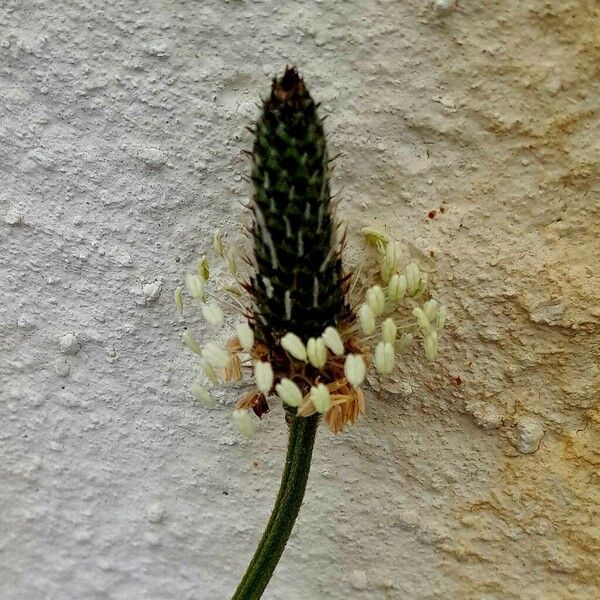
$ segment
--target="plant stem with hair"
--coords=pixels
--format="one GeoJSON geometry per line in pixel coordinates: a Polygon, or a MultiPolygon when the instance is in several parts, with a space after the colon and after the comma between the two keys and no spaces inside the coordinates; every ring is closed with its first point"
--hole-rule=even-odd
{"type": "Polygon", "coordinates": [[[278,495],[269,520],[262,537],[232,600],[252,600],[259,599],[267,586],[287,543],[302,503],[309,474],[312,454],[318,423],[318,415],[306,418],[289,416],[289,436],[287,454],[278,495]]]}

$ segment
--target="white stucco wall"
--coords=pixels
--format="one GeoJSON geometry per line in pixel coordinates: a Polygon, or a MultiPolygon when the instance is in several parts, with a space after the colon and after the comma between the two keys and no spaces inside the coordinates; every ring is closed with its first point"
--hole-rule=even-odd
{"type": "Polygon", "coordinates": [[[206,412],[188,394],[195,359],[181,347],[182,324],[173,309],[172,294],[219,226],[239,244],[247,189],[243,154],[257,99],[286,64],[297,64],[326,114],[332,153],[340,152],[333,182],[342,200],[339,212],[354,231],[369,223],[401,236],[434,274],[434,291],[451,313],[437,366],[427,369],[417,354],[401,372],[401,394],[369,392],[367,415],[358,426],[337,437],[321,430],[305,504],[292,538],[265,598],[287,600],[339,599],[596,600],[600,595],[600,409],[600,268],[600,142],[599,113],[600,9],[596,0],[461,1],[445,13],[426,2],[133,1],[3,1],[0,16],[0,600],[137,599],[224,599],[231,593],[252,552],[273,501],[283,459],[285,424],[277,407],[263,422],[254,440],[242,441],[229,420],[237,390],[222,392],[220,408],[206,412]]]}

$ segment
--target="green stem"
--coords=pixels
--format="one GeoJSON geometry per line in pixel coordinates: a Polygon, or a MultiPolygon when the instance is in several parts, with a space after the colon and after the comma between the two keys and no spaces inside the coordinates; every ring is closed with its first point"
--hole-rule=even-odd
{"type": "Polygon", "coordinates": [[[317,415],[306,418],[288,414],[289,426],[289,436],[286,460],[279,491],[271,516],[253,557],[231,600],[256,600],[260,599],[279,561],[291,533],[302,503],[309,474],[313,448],[319,420],[317,415]]]}

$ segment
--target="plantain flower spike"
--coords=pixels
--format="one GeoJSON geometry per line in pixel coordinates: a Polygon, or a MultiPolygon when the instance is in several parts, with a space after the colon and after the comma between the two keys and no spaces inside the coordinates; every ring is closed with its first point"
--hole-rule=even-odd
{"type": "MultiPolygon", "coordinates": [[[[258,341],[272,347],[277,340],[289,332],[298,336],[304,345],[310,337],[318,338],[326,327],[335,325],[349,313],[345,297],[344,277],[337,232],[331,212],[330,173],[325,134],[316,106],[303,81],[295,69],[287,69],[282,78],[274,79],[270,95],[264,103],[262,112],[255,125],[251,178],[254,190],[251,205],[253,220],[251,231],[256,269],[250,278],[250,288],[254,302],[254,332],[258,341]]],[[[305,360],[297,344],[296,359],[305,360]]],[[[293,357],[295,351],[286,348],[293,357]]]]}

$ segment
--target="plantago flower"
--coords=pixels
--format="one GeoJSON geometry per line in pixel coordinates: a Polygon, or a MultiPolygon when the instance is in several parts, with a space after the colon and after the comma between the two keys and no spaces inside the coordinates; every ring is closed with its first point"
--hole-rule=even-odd
{"type": "Polygon", "coordinates": [[[204,281],[198,275],[192,274],[188,274],[186,277],[186,286],[189,294],[194,298],[202,300],[204,297],[204,281]]]}
{"type": "MultiPolygon", "coordinates": [[[[267,529],[233,599],[260,598],[272,574],[294,524],[305,489],[317,427],[323,420],[335,434],[353,422],[366,410],[362,387],[372,355],[373,370],[387,376],[394,369],[395,355],[412,343],[413,335],[398,331],[419,331],[427,358],[432,361],[437,353],[438,338],[446,318],[446,309],[438,305],[425,294],[428,275],[412,262],[399,272],[402,256],[400,243],[369,226],[361,230],[368,244],[374,247],[381,273],[380,285],[367,283],[363,302],[356,297],[372,273],[362,278],[345,271],[342,259],[345,231],[336,221],[331,197],[329,160],[323,124],[316,105],[295,69],[287,69],[282,78],[275,78],[253,129],[251,180],[253,191],[249,209],[252,221],[249,236],[252,246],[245,259],[236,261],[236,254],[218,230],[213,237],[214,250],[223,260],[235,282],[209,282],[209,267],[204,255],[199,261],[197,274],[185,278],[189,295],[202,301],[201,310],[207,322],[216,325],[224,320],[223,310],[213,302],[213,285],[227,292],[227,302],[219,305],[237,311],[245,317],[224,349],[212,341],[201,348],[189,332],[183,338],[190,349],[200,355],[200,364],[210,382],[237,380],[242,379],[243,369],[253,371],[255,387],[236,403],[233,418],[240,431],[248,437],[254,432],[254,414],[259,418],[269,412],[267,397],[273,391],[284,405],[288,432],[288,456],[279,496],[267,529]],[[381,323],[381,339],[376,332],[376,324],[381,323]]],[[[208,407],[215,404],[209,392],[196,381],[191,388],[196,398],[208,407]]],[[[178,312],[183,313],[183,298],[179,287],[174,296],[178,312]]]]}
{"type": "Polygon", "coordinates": [[[382,288],[378,285],[374,285],[366,291],[366,300],[368,305],[371,309],[374,316],[378,316],[382,314],[384,310],[385,306],[385,297],[382,288]]]}
{"type": "Polygon", "coordinates": [[[178,286],[175,291],[175,302],[177,309],[178,312],[181,316],[183,313],[183,304],[182,291],[181,287],[178,286]]]}
{"type": "Polygon", "coordinates": [[[344,373],[347,380],[353,387],[357,387],[361,385],[364,380],[366,373],[366,366],[363,358],[359,355],[349,354],[346,358],[344,366],[344,373]]]}
{"type": "Polygon", "coordinates": [[[371,335],[375,330],[375,317],[372,310],[368,304],[362,304],[358,311],[358,315],[361,328],[365,335],[371,335]]]}
{"type": "Polygon", "coordinates": [[[266,395],[268,394],[272,387],[274,379],[274,375],[272,367],[269,362],[256,361],[254,368],[254,375],[257,389],[262,393],[266,395]]]}
{"type": "Polygon", "coordinates": [[[342,356],[344,353],[344,344],[342,339],[339,333],[335,327],[329,326],[331,327],[327,327],[321,337],[326,346],[337,356],[342,356]]]}
{"type": "Polygon", "coordinates": [[[421,275],[418,267],[415,263],[411,263],[406,266],[405,273],[408,294],[412,296],[416,293],[419,287],[421,279],[421,275]]]}
{"type": "Polygon", "coordinates": [[[222,309],[216,304],[212,303],[213,304],[202,305],[202,311],[203,315],[207,322],[212,325],[218,325],[222,323],[224,317],[222,309]]]}
{"type": "Polygon", "coordinates": [[[193,336],[190,331],[186,331],[183,336],[183,340],[186,346],[193,352],[200,355],[202,351],[201,347],[199,345],[193,336]]]}
{"type": "Polygon", "coordinates": [[[436,358],[438,350],[438,336],[437,331],[432,331],[427,335],[425,336],[425,340],[424,344],[426,357],[431,361],[432,361],[436,358]]]}
{"type": "Polygon", "coordinates": [[[328,388],[324,384],[320,383],[315,387],[311,387],[310,396],[313,405],[316,411],[322,414],[330,408],[331,404],[331,399],[330,394],[328,388]]]}
{"type": "Polygon", "coordinates": [[[394,321],[390,316],[382,323],[382,336],[384,342],[388,342],[392,344],[395,342],[397,331],[397,327],[394,321]]]}
{"type": "Polygon", "coordinates": [[[307,358],[307,353],[306,348],[303,342],[296,334],[289,332],[284,335],[281,340],[281,346],[291,355],[295,358],[302,361],[306,362],[307,358]]]}
{"type": "Polygon", "coordinates": [[[254,344],[254,335],[253,331],[249,325],[246,322],[236,325],[236,331],[238,339],[242,348],[246,352],[250,352],[254,344]]]}
{"type": "Polygon", "coordinates": [[[282,378],[280,382],[275,387],[278,396],[287,404],[292,407],[298,407],[304,398],[299,387],[291,380],[287,378],[282,378]]]}
{"type": "Polygon", "coordinates": [[[247,410],[235,409],[233,413],[233,419],[235,424],[238,429],[244,436],[249,438],[254,434],[255,428],[254,423],[248,411],[247,410]]]}
{"type": "Polygon", "coordinates": [[[214,368],[218,368],[222,369],[226,368],[230,360],[228,352],[213,342],[208,342],[202,351],[203,358],[214,368]]]}
{"type": "Polygon", "coordinates": [[[402,274],[394,274],[389,280],[387,292],[388,292],[388,298],[391,304],[394,305],[401,299],[405,296],[407,287],[406,275],[402,274]]]}
{"type": "Polygon", "coordinates": [[[195,381],[192,385],[191,389],[194,396],[202,405],[208,408],[212,408],[217,404],[209,392],[199,383],[195,381]]]}
{"type": "Polygon", "coordinates": [[[320,369],[325,365],[327,358],[327,350],[325,344],[321,338],[310,338],[307,343],[307,356],[311,364],[315,367],[320,369]]]}
{"type": "Polygon", "coordinates": [[[395,358],[394,353],[394,349],[391,343],[385,342],[381,342],[375,347],[374,359],[374,363],[377,371],[383,375],[388,375],[392,372],[395,358]]]}

